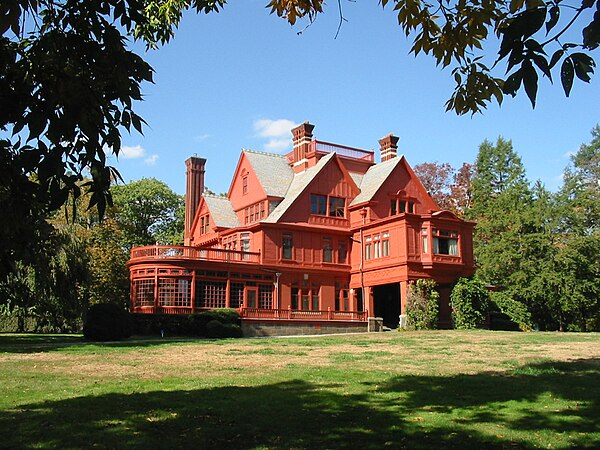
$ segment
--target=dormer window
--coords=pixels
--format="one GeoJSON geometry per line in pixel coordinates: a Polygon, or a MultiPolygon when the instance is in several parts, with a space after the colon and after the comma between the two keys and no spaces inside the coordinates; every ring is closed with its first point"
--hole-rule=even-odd
{"type": "Polygon", "coordinates": [[[408,213],[412,214],[415,213],[415,202],[409,199],[403,198],[391,198],[390,201],[390,217],[397,214],[408,213]]]}
{"type": "Polygon", "coordinates": [[[248,177],[247,175],[242,177],[242,192],[244,195],[248,193],[248,177]]]}
{"type": "Polygon", "coordinates": [[[209,216],[207,215],[203,215],[205,216],[201,216],[200,221],[200,234],[203,235],[208,233],[209,229],[209,216]]]}

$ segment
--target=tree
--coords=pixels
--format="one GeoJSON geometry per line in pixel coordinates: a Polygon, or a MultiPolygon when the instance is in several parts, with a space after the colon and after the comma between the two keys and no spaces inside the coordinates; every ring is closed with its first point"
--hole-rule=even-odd
{"type": "Polygon", "coordinates": [[[448,209],[451,203],[449,199],[451,181],[454,170],[449,163],[440,163],[435,161],[432,163],[424,163],[416,165],[413,169],[415,173],[423,185],[430,195],[442,209],[448,209]]]}
{"type": "MultiPolygon", "coordinates": [[[[575,77],[589,83],[596,64],[589,54],[600,45],[600,0],[553,1],[533,0],[492,1],[466,0],[422,2],[418,0],[381,0],[382,6],[392,5],[397,14],[399,24],[407,36],[414,35],[411,51],[416,55],[422,53],[433,56],[439,66],[450,67],[457,87],[445,106],[459,114],[479,112],[494,99],[501,104],[505,95],[515,96],[522,87],[535,108],[539,76],[545,76],[552,82],[552,74],[558,72],[565,94],[569,96],[575,77]]],[[[298,18],[307,17],[311,22],[323,10],[324,0],[271,0],[269,4],[272,12],[294,24],[298,18]]],[[[340,26],[344,19],[340,6],[340,26]]]]}
{"type": "Polygon", "coordinates": [[[464,217],[465,211],[471,206],[471,194],[472,186],[473,166],[468,163],[464,163],[460,169],[456,170],[448,163],[440,163],[436,161],[432,163],[424,163],[414,166],[414,171],[428,192],[436,202],[440,208],[454,212],[460,217],[464,217]]]}
{"type": "Polygon", "coordinates": [[[435,290],[436,282],[430,279],[419,279],[414,283],[409,285],[406,309],[407,319],[409,327],[419,330],[436,328],[439,314],[439,293],[435,290]]]}
{"type": "Polygon", "coordinates": [[[114,186],[111,190],[115,206],[108,211],[108,216],[118,222],[124,233],[124,240],[121,245],[129,250],[134,245],[151,245],[157,243],[166,244],[181,243],[183,232],[183,197],[175,193],[164,183],[153,178],[146,178],[126,184],[114,186]]]}

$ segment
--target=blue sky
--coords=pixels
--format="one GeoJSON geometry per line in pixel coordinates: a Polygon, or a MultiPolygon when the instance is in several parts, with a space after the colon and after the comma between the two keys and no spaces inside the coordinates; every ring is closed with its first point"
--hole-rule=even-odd
{"type": "Polygon", "coordinates": [[[392,9],[383,10],[374,2],[343,2],[345,21],[338,37],[334,39],[338,24],[337,2],[331,2],[325,13],[299,35],[305,24],[290,27],[285,21],[269,14],[265,8],[266,0],[245,0],[228,4],[221,13],[206,15],[187,11],[173,41],[158,50],[146,53],[145,57],[155,70],[155,84],[142,86],[146,101],[137,104],[137,111],[149,124],[143,136],[137,134],[123,135],[123,148],[118,161],[113,160],[126,182],[152,176],[163,181],[181,195],[185,189],[185,160],[194,154],[207,159],[205,183],[215,192],[226,192],[242,148],[284,153],[291,150],[291,125],[308,120],[315,125],[314,135],[318,139],[366,149],[378,149],[378,139],[390,133],[400,136],[399,150],[413,166],[423,162],[449,162],[455,167],[474,161],[479,144],[485,139],[493,141],[499,136],[512,140],[515,149],[521,156],[530,180],[540,180],[553,191],[559,187],[561,173],[569,161],[568,156],[591,139],[590,131],[600,120],[600,79],[596,76],[590,85],[576,81],[569,99],[565,98],[561,86],[540,78],[537,107],[533,111],[523,91],[516,99],[506,98],[501,108],[492,104],[483,115],[459,116],[445,110],[445,104],[454,87],[449,70],[440,70],[430,57],[409,55],[410,41],[402,34],[392,9]]]}

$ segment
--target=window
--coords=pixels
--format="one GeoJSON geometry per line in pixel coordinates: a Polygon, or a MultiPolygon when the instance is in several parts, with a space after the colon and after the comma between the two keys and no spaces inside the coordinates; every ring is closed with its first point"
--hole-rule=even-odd
{"type": "Polygon", "coordinates": [[[196,280],[196,306],[202,308],[224,308],[226,304],[226,283],[224,282],[196,280]]]}
{"type": "Polygon", "coordinates": [[[458,233],[456,232],[444,230],[432,229],[433,241],[433,254],[441,254],[445,255],[458,256],[458,233]]]}
{"type": "Polygon", "coordinates": [[[303,310],[307,311],[312,310],[319,310],[320,299],[319,294],[319,285],[307,285],[300,289],[297,287],[292,287],[291,294],[291,308],[294,310],[303,310]]]}
{"type": "Polygon", "coordinates": [[[373,257],[376,258],[380,258],[381,256],[381,245],[380,236],[381,235],[377,234],[373,236],[374,246],[374,253],[373,257]]]}
{"type": "Polygon", "coordinates": [[[428,236],[427,229],[425,228],[423,228],[421,232],[422,236],[422,251],[423,253],[427,253],[429,252],[428,247],[428,236]]]}
{"type": "Polygon", "coordinates": [[[382,256],[385,257],[389,256],[389,232],[383,232],[382,235],[382,256]]]}
{"type": "Polygon", "coordinates": [[[291,233],[285,233],[283,234],[282,243],[282,258],[285,259],[293,259],[293,237],[291,233]]]}
{"type": "Polygon", "coordinates": [[[339,241],[338,244],[338,263],[341,264],[346,264],[347,260],[347,243],[344,241],[339,241]]]}
{"type": "Polygon", "coordinates": [[[207,215],[201,217],[201,228],[200,233],[203,235],[209,232],[209,216],[207,215]]]}
{"type": "Polygon", "coordinates": [[[263,219],[265,216],[265,202],[261,202],[260,205],[260,219],[263,219]]]}
{"type": "Polygon", "coordinates": [[[404,199],[401,200],[397,199],[390,199],[390,215],[395,215],[399,213],[415,213],[415,203],[404,199]]]}
{"type": "Polygon", "coordinates": [[[329,216],[336,217],[345,217],[345,199],[337,197],[329,197],[329,216]]]}
{"type": "Polygon", "coordinates": [[[311,214],[326,215],[333,217],[345,217],[345,198],[329,196],[317,194],[311,194],[311,214]]]}
{"type": "Polygon", "coordinates": [[[272,309],[273,289],[273,284],[259,284],[259,292],[258,307],[261,309],[272,309]]]}
{"type": "Polygon", "coordinates": [[[154,278],[151,279],[142,279],[134,280],[133,285],[133,291],[134,305],[135,307],[148,306],[154,306],[154,278]]]}
{"type": "Polygon", "coordinates": [[[242,180],[242,191],[244,195],[247,194],[248,190],[248,176],[244,176],[242,180]]]}
{"type": "Polygon", "coordinates": [[[372,236],[368,236],[364,239],[366,240],[365,249],[365,258],[366,260],[370,260],[372,257],[371,249],[372,243],[371,245],[372,240],[372,236]]]}
{"type": "MultiPolygon", "coordinates": [[[[250,233],[242,233],[240,239],[241,252],[250,252],[250,233]]],[[[248,259],[248,255],[243,255],[243,259],[248,259]]]]}
{"type": "Polygon", "coordinates": [[[327,213],[327,197],[323,195],[311,194],[311,214],[326,215],[327,213]]]}
{"type": "Polygon", "coordinates": [[[332,239],[327,237],[326,237],[324,238],[323,239],[323,262],[329,262],[329,263],[333,262],[332,252],[332,239]]]}

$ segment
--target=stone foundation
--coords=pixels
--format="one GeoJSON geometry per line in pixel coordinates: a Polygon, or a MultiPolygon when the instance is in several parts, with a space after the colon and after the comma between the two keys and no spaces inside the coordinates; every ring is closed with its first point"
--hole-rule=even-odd
{"type": "Polygon", "coordinates": [[[242,319],[241,327],[244,337],[279,336],[335,334],[346,333],[353,333],[368,332],[368,322],[309,322],[256,320],[250,319],[242,319]]]}

